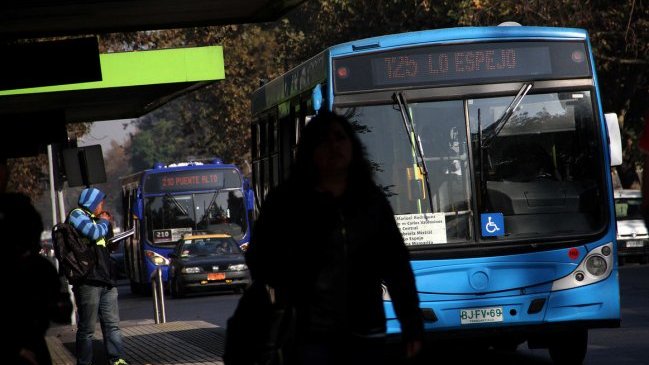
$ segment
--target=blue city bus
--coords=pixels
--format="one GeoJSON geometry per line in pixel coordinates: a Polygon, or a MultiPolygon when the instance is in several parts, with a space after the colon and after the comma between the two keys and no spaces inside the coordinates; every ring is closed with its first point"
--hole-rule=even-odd
{"type": "Polygon", "coordinates": [[[161,267],[163,282],[167,281],[169,255],[182,236],[194,232],[207,233],[211,232],[228,234],[235,238],[243,249],[247,247],[250,237],[250,226],[254,204],[253,192],[247,180],[235,165],[222,163],[221,159],[215,159],[209,163],[197,162],[175,163],[167,165],[158,162],[153,168],[121,178],[124,231],[135,227],[135,234],[125,240],[124,246],[125,272],[130,282],[132,293],[148,293],[151,286],[151,275],[157,267],[161,267]]]}
{"type": "MultiPolygon", "coordinates": [[[[381,36],[332,46],[255,91],[252,97],[252,125],[253,187],[261,203],[269,189],[286,178],[303,127],[322,107],[349,117],[365,145],[375,171],[375,178],[388,198],[410,253],[428,338],[432,341],[457,337],[496,348],[513,350],[527,340],[529,348],[548,348],[553,360],[580,363],[586,354],[589,328],[620,327],[620,303],[611,166],[621,163],[620,133],[616,114],[603,114],[591,45],[586,30],[504,24],[500,26],[440,29],[381,36]]],[[[387,290],[384,295],[388,334],[398,336],[400,329],[387,290]]]]}

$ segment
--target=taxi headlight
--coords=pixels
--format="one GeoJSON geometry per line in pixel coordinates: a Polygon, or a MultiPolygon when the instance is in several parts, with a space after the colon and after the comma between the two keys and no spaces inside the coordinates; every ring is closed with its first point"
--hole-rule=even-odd
{"type": "Polygon", "coordinates": [[[202,272],[202,269],[199,267],[185,267],[181,269],[181,272],[187,274],[194,274],[202,272]]]}
{"type": "Polygon", "coordinates": [[[586,268],[589,273],[594,276],[600,276],[607,272],[607,264],[605,259],[601,256],[593,255],[586,261],[586,268]]]}
{"type": "Polygon", "coordinates": [[[246,264],[233,264],[228,266],[228,270],[233,271],[243,271],[248,269],[246,264]]]}

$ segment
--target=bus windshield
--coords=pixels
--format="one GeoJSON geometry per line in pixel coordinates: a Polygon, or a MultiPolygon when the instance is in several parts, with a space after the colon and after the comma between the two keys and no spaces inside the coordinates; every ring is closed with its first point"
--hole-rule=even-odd
{"type": "Polygon", "coordinates": [[[242,238],[247,230],[245,203],[243,195],[240,189],[224,189],[213,192],[208,192],[188,194],[173,194],[168,193],[164,195],[145,198],[146,231],[148,240],[154,244],[163,246],[174,245],[183,234],[194,230],[217,233],[226,233],[238,240],[242,238]]]}
{"type": "Polygon", "coordinates": [[[494,242],[525,239],[555,239],[596,233],[603,228],[605,221],[605,193],[601,152],[590,91],[560,93],[527,94],[497,133],[491,132],[512,101],[512,96],[490,98],[441,101],[418,101],[404,104],[413,127],[410,132],[405,128],[400,106],[393,104],[358,106],[337,109],[349,117],[366,147],[375,172],[376,179],[390,200],[398,222],[407,218],[418,231],[419,242],[409,241],[407,226],[400,226],[407,245],[426,246],[451,243],[494,242]],[[505,226],[502,236],[482,237],[474,220],[488,212],[502,213],[505,226]],[[417,138],[421,141],[422,156],[428,172],[428,181],[422,176],[423,170],[417,160],[421,157],[415,149],[417,138]],[[492,137],[487,146],[483,143],[483,135],[492,137]]]}

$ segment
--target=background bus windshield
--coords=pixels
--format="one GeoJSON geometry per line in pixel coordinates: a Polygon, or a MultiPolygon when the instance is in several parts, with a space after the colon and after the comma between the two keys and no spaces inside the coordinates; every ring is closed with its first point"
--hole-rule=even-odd
{"type": "Polygon", "coordinates": [[[181,238],[182,234],[197,230],[205,232],[226,233],[239,241],[247,231],[245,201],[241,187],[241,178],[238,172],[233,170],[190,170],[152,174],[145,177],[144,189],[147,194],[144,200],[146,234],[149,241],[155,245],[172,245],[181,238]],[[193,190],[201,190],[201,192],[190,192],[193,190]]]}

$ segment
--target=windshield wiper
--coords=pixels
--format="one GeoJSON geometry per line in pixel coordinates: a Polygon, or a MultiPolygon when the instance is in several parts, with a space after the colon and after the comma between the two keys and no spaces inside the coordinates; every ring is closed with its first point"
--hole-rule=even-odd
{"type": "Polygon", "coordinates": [[[523,84],[514,98],[505,110],[502,116],[497,121],[487,128],[484,132],[480,131],[482,137],[480,139],[482,149],[487,149],[501,131],[516,109],[533,86],[533,82],[529,82],[523,84]]]}
{"type": "Polygon", "coordinates": [[[183,215],[189,215],[187,211],[177,200],[174,196],[167,192],[168,193],[165,193],[164,197],[170,199],[177,209],[179,209],[183,215]]]}
{"type": "Polygon", "coordinates": [[[206,225],[209,224],[209,213],[212,208],[216,202],[216,200],[221,190],[219,189],[217,189],[212,196],[211,200],[209,204],[205,210],[203,214],[204,214],[204,218],[202,219],[205,219],[206,225]]]}
{"type": "Polygon", "coordinates": [[[402,91],[393,93],[393,97],[398,105],[402,118],[403,123],[407,133],[408,140],[411,144],[411,148],[416,152],[417,157],[416,162],[418,167],[424,176],[430,209],[430,213],[434,213],[431,190],[428,173],[420,136],[415,132],[414,123],[408,111],[408,103],[402,91]]]}

